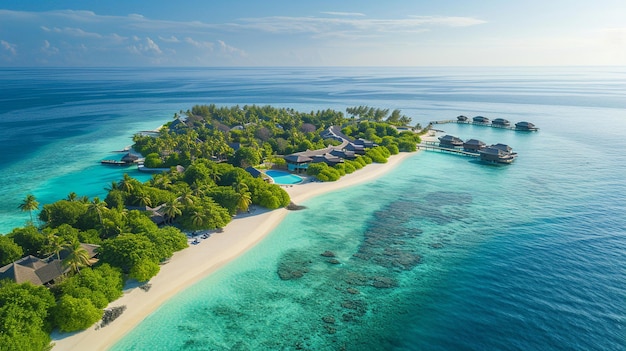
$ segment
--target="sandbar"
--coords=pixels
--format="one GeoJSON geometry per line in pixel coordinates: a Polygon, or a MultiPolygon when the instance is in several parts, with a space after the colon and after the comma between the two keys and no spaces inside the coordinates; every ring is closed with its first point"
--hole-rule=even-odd
{"type": "MultiPolygon", "coordinates": [[[[214,272],[258,243],[276,227],[289,211],[285,209],[269,210],[257,209],[251,213],[237,215],[224,229],[221,233],[213,232],[209,238],[200,240],[199,244],[193,245],[174,254],[167,264],[162,265],[159,274],[150,280],[150,289],[146,291],[136,288],[126,290],[122,297],[112,303],[107,307],[127,306],[122,315],[108,325],[98,329],[94,326],[80,332],[68,334],[52,333],[53,351],[86,350],[106,350],[112,346],[166,301],[173,296],[214,272]]],[[[417,153],[400,153],[389,158],[386,164],[371,164],[334,182],[312,182],[284,187],[294,203],[299,204],[310,198],[329,192],[373,180],[394,168],[407,158],[417,153]]]]}

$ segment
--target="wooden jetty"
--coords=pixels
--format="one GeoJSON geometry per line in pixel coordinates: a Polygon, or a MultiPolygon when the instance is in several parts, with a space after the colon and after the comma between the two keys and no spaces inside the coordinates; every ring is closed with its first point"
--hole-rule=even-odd
{"type": "Polygon", "coordinates": [[[460,149],[452,148],[447,148],[439,146],[437,142],[421,142],[423,143],[417,144],[417,148],[420,150],[432,151],[437,152],[453,154],[461,156],[472,157],[477,158],[481,156],[477,153],[468,152],[460,149]]]}
{"type": "Polygon", "coordinates": [[[492,123],[481,123],[475,122],[468,120],[454,120],[451,119],[447,120],[432,121],[428,123],[431,127],[433,125],[454,123],[459,124],[467,124],[472,125],[489,127],[501,129],[505,129],[517,131],[538,131],[539,128],[526,129],[522,129],[515,126],[494,124],[492,123]]]}

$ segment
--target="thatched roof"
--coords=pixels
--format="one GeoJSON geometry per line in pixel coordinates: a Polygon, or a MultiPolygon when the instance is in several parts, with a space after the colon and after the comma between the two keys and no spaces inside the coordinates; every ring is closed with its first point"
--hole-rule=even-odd
{"type": "Polygon", "coordinates": [[[17,283],[22,283],[29,282],[35,285],[43,285],[52,281],[62,275],[64,271],[60,260],[52,259],[43,260],[33,256],[29,255],[7,265],[0,267],[0,280],[6,278],[11,279],[17,283]]]}

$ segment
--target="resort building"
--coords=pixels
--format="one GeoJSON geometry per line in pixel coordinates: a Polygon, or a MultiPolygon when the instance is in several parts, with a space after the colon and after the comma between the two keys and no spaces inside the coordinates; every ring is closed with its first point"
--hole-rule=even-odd
{"type": "Polygon", "coordinates": [[[438,146],[446,148],[451,148],[460,147],[464,145],[464,141],[459,138],[451,135],[446,135],[438,138],[440,142],[438,146]]]}
{"type": "Polygon", "coordinates": [[[323,162],[331,166],[333,166],[344,161],[342,158],[332,154],[343,151],[330,146],[324,149],[312,150],[308,150],[301,152],[291,154],[284,157],[288,167],[288,170],[293,172],[306,171],[309,164],[323,162]]]}
{"type": "Polygon", "coordinates": [[[479,140],[475,139],[470,139],[463,143],[463,147],[464,151],[478,153],[478,152],[486,147],[485,143],[479,140]]]}
{"type": "Polygon", "coordinates": [[[346,159],[354,159],[359,155],[365,154],[365,149],[377,146],[374,142],[364,139],[351,140],[349,137],[342,133],[340,127],[336,126],[332,126],[319,134],[325,139],[333,139],[341,142],[340,146],[329,146],[326,148],[315,150],[308,150],[284,156],[289,171],[294,172],[307,171],[309,164],[323,162],[331,166],[341,163],[346,159]]]}
{"type": "Polygon", "coordinates": [[[486,124],[490,122],[489,118],[481,116],[475,116],[477,117],[473,117],[473,123],[479,123],[486,124]]]}
{"type": "Polygon", "coordinates": [[[492,163],[503,163],[507,164],[513,162],[517,155],[517,153],[512,152],[512,148],[510,146],[503,144],[496,144],[485,148],[479,151],[481,161],[492,163]]]}
{"type": "MultiPolygon", "coordinates": [[[[68,272],[69,268],[64,268],[62,262],[69,254],[68,250],[64,250],[59,253],[60,260],[54,256],[50,256],[44,259],[41,259],[31,255],[23,257],[20,259],[4,266],[0,268],[0,280],[5,279],[10,279],[19,284],[29,282],[34,285],[50,285],[54,284],[56,280],[64,274],[68,272]]],[[[92,262],[96,262],[97,251],[98,245],[80,243],[81,247],[86,250],[92,262]]]]}
{"type": "Polygon", "coordinates": [[[510,126],[510,122],[507,120],[503,118],[497,118],[492,121],[492,125],[500,127],[506,127],[510,126]]]}
{"type": "Polygon", "coordinates": [[[468,117],[463,115],[461,115],[457,117],[457,122],[466,122],[468,121],[468,117]]]}
{"type": "Polygon", "coordinates": [[[524,121],[523,121],[515,124],[515,126],[517,130],[526,131],[536,131],[539,129],[532,123],[524,121]]]}

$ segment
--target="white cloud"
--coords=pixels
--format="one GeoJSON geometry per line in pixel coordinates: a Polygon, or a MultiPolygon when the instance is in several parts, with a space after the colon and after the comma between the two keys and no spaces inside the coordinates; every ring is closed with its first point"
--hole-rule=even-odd
{"type": "Polygon", "coordinates": [[[165,38],[161,36],[158,37],[161,41],[169,43],[178,43],[181,41],[178,38],[172,35],[170,38],[165,38]]]}
{"type": "Polygon", "coordinates": [[[158,54],[162,54],[162,52],[159,47],[153,40],[148,37],[146,39],[146,51],[150,51],[158,54]]]}
{"type": "Polygon", "coordinates": [[[44,40],[44,43],[40,50],[47,55],[55,55],[59,53],[59,49],[56,47],[52,46],[48,40],[44,40]]]}
{"type": "Polygon", "coordinates": [[[212,50],[214,46],[214,44],[210,42],[206,41],[203,42],[197,41],[189,37],[187,37],[183,40],[187,43],[192,45],[197,48],[202,48],[212,50]]]}
{"type": "Polygon", "coordinates": [[[128,47],[129,51],[134,54],[139,54],[160,55],[163,53],[159,46],[150,38],[146,37],[142,43],[128,47]]]}
{"type": "Polygon", "coordinates": [[[92,32],[88,32],[80,28],[74,28],[70,27],[60,28],[56,27],[52,29],[54,32],[68,35],[76,37],[80,37],[85,38],[85,37],[98,38],[102,38],[102,35],[98,33],[92,32]]]}
{"type": "Polygon", "coordinates": [[[383,33],[417,33],[424,32],[432,26],[443,26],[456,27],[477,25],[487,22],[470,17],[452,17],[416,16],[399,19],[378,19],[311,17],[277,17],[247,18],[242,20],[241,28],[257,30],[273,33],[302,33],[332,35],[339,32],[345,32],[368,36],[383,33]]]}
{"type": "Polygon", "coordinates": [[[356,17],[366,16],[366,15],[362,13],[350,12],[337,12],[330,11],[326,12],[322,12],[320,13],[329,15],[338,16],[348,16],[353,17],[358,16],[356,17]]]}
{"type": "Polygon", "coordinates": [[[470,17],[456,17],[434,16],[410,16],[410,18],[415,19],[414,23],[417,25],[434,25],[454,27],[464,27],[482,24],[486,23],[486,21],[470,17]]]}
{"type": "Polygon", "coordinates": [[[2,48],[3,49],[8,52],[13,56],[17,55],[16,45],[8,42],[4,40],[0,40],[0,45],[2,48]]]}
{"type": "Polygon", "coordinates": [[[235,54],[243,57],[247,56],[246,52],[242,50],[227,44],[223,41],[222,40],[218,40],[221,52],[227,54],[235,54]]]}

